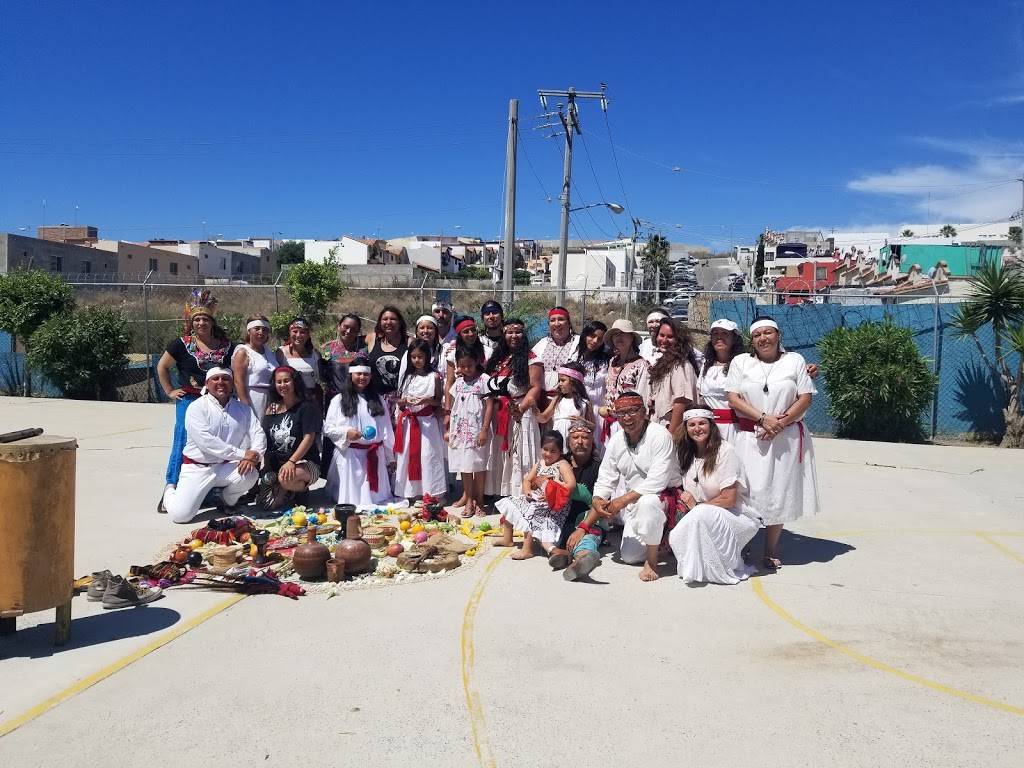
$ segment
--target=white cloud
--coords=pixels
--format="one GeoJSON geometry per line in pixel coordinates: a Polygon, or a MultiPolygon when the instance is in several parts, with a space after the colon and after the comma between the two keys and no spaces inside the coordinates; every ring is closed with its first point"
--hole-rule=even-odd
{"type": "Polygon", "coordinates": [[[925,137],[920,143],[934,150],[955,155],[954,162],[947,164],[933,163],[903,166],[890,171],[866,174],[848,183],[848,188],[855,191],[904,199],[909,203],[908,214],[925,214],[930,219],[943,219],[963,221],[1003,221],[1022,206],[1020,183],[1013,181],[1020,176],[1024,160],[1024,144],[991,140],[957,141],[925,137]]]}

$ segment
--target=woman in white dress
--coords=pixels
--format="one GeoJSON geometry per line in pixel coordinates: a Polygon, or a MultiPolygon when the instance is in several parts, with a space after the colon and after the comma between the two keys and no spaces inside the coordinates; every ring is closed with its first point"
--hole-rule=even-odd
{"type": "Polygon", "coordinates": [[[524,322],[517,318],[505,319],[503,339],[488,362],[486,371],[491,378],[491,388],[496,398],[494,413],[494,434],[491,441],[492,448],[485,490],[490,495],[507,496],[520,494],[523,479],[536,463],[540,454],[540,433],[536,418],[535,404],[543,389],[544,374],[541,362],[530,349],[524,322]]]}
{"type": "Polygon", "coordinates": [[[323,394],[321,365],[322,359],[312,341],[312,329],[309,321],[302,317],[297,317],[288,324],[288,343],[281,345],[277,353],[279,364],[290,366],[300,374],[308,398],[316,401],[323,408],[323,394]]]}
{"type": "Polygon", "coordinates": [[[395,482],[395,495],[408,499],[430,496],[432,500],[442,498],[447,489],[447,482],[444,457],[446,452],[441,428],[434,412],[440,410],[442,399],[442,382],[431,362],[431,344],[418,338],[409,345],[403,364],[407,371],[400,381],[396,403],[395,452],[397,459],[395,482]]]}
{"type": "Polygon", "coordinates": [[[594,436],[595,446],[599,451],[603,445],[603,419],[598,412],[599,407],[604,404],[610,355],[604,343],[607,327],[603,322],[595,320],[587,324],[581,332],[577,355],[577,360],[582,364],[584,371],[584,384],[589,401],[592,405],[595,425],[594,436]]]}
{"type": "Polygon", "coordinates": [[[544,388],[547,395],[553,397],[556,392],[558,377],[558,368],[577,359],[580,337],[573,332],[569,312],[563,307],[555,307],[548,311],[549,334],[537,342],[532,351],[544,366],[544,388]]]}
{"type": "Polygon", "coordinates": [[[730,404],[738,416],[734,446],[747,477],[750,500],[767,527],[763,568],[774,570],[781,567],[778,544],[785,523],[817,513],[819,507],[818,488],[812,438],[802,421],[816,391],[803,356],[782,350],[779,327],[773,319],[760,318],[750,326],[752,353],[736,356],[731,363],[725,386],[730,404]]]}
{"type": "Polygon", "coordinates": [[[699,396],[703,406],[712,412],[722,439],[732,444],[736,431],[736,415],[729,403],[725,385],[731,362],[738,355],[743,354],[743,342],[736,323],[727,319],[718,319],[711,324],[709,341],[705,349],[704,360],[697,384],[699,396]]]}
{"type": "Polygon", "coordinates": [[[680,501],[688,510],[669,534],[669,543],[677,561],[678,575],[688,584],[710,583],[733,584],[749,577],[753,571],[744,564],[742,551],[759,529],[760,523],[746,501],[744,477],[736,451],[722,438],[711,411],[706,409],[689,409],[683,416],[685,431],[679,443],[678,453],[683,479],[683,492],[680,501]]]}
{"type": "Polygon", "coordinates": [[[246,342],[236,347],[231,360],[231,366],[234,377],[236,394],[240,402],[251,407],[258,419],[262,419],[267,409],[273,371],[278,365],[277,357],[268,344],[271,327],[267,318],[261,314],[248,317],[246,328],[246,342]]]}
{"type": "Polygon", "coordinates": [[[390,503],[394,500],[388,471],[395,469],[394,434],[391,420],[380,397],[371,386],[371,368],[367,357],[357,356],[348,367],[349,378],[340,391],[331,401],[322,432],[335,446],[327,476],[327,492],[336,503],[349,503],[364,507],[390,503]]]}

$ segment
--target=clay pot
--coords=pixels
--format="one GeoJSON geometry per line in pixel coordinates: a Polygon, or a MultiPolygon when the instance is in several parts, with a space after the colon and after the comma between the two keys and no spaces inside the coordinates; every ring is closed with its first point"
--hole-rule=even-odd
{"type": "Polygon", "coordinates": [[[334,513],[337,520],[340,524],[342,530],[347,530],[347,522],[353,517],[357,517],[356,512],[356,506],[352,504],[337,504],[334,509],[334,513]]]}
{"type": "Polygon", "coordinates": [[[326,561],[326,577],[329,582],[336,583],[345,579],[345,563],[335,558],[331,558],[326,561]]]}
{"type": "Polygon", "coordinates": [[[308,541],[295,549],[293,556],[293,563],[295,570],[303,580],[311,580],[320,578],[324,575],[326,563],[330,556],[330,552],[328,548],[316,540],[316,528],[310,527],[308,534],[308,541]]]}
{"type": "Polygon", "coordinates": [[[335,552],[335,558],[344,562],[346,574],[356,574],[364,572],[369,568],[372,557],[371,546],[361,538],[361,528],[360,519],[356,514],[348,518],[346,526],[346,538],[337,544],[335,552]]]}

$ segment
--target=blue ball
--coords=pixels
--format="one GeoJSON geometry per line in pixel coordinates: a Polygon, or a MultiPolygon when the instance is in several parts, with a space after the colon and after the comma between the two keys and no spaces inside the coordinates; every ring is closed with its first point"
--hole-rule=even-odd
{"type": "Polygon", "coordinates": [[[375,438],[377,434],[376,427],[372,425],[368,425],[362,430],[362,434],[363,438],[367,440],[371,440],[375,438]]]}

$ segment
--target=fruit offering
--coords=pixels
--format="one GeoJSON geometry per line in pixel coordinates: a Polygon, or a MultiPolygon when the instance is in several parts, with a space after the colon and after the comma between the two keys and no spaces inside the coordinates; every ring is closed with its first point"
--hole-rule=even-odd
{"type": "Polygon", "coordinates": [[[422,523],[417,522],[410,527],[409,530],[412,534],[416,534],[424,531],[425,529],[422,523]]]}
{"type": "Polygon", "coordinates": [[[414,539],[415,543],[420,544],[424,543],[429,539],[429,534],[425,531],[420,531],[414,534],[414,539]]]}
{"type": "Polygon", "coordinates": [[[478,526],[478,530],[485,532],[490,531],[492,526],[488,521],[482,521],[478,526]]]}
{"type": "Polygon", "coordinates": [[[204,542],[199,539],[193,539],[189,545],[192,550],[198,550],[204,546],[204,542]]]}
{"type": "Polygon", "coordinates": [[[401,531],[405,532],[409,531],[412,525],[409,520],[402,520],[398,526],[401,531]]]}
{"type": "Polygon", "coordinates": [[[404,548],[402,544],[398,543],[393,543],[387,547],[386,554],[390,557],[396,557],[404,552],[404,548]]]}
{"type": "Polygon", "coordinates": [[[305,511],[299,507],[293,510],[291,517],[291,522],[293,526],[300,527],[306,526],[307,522],[307,516],[305,511]]]}

